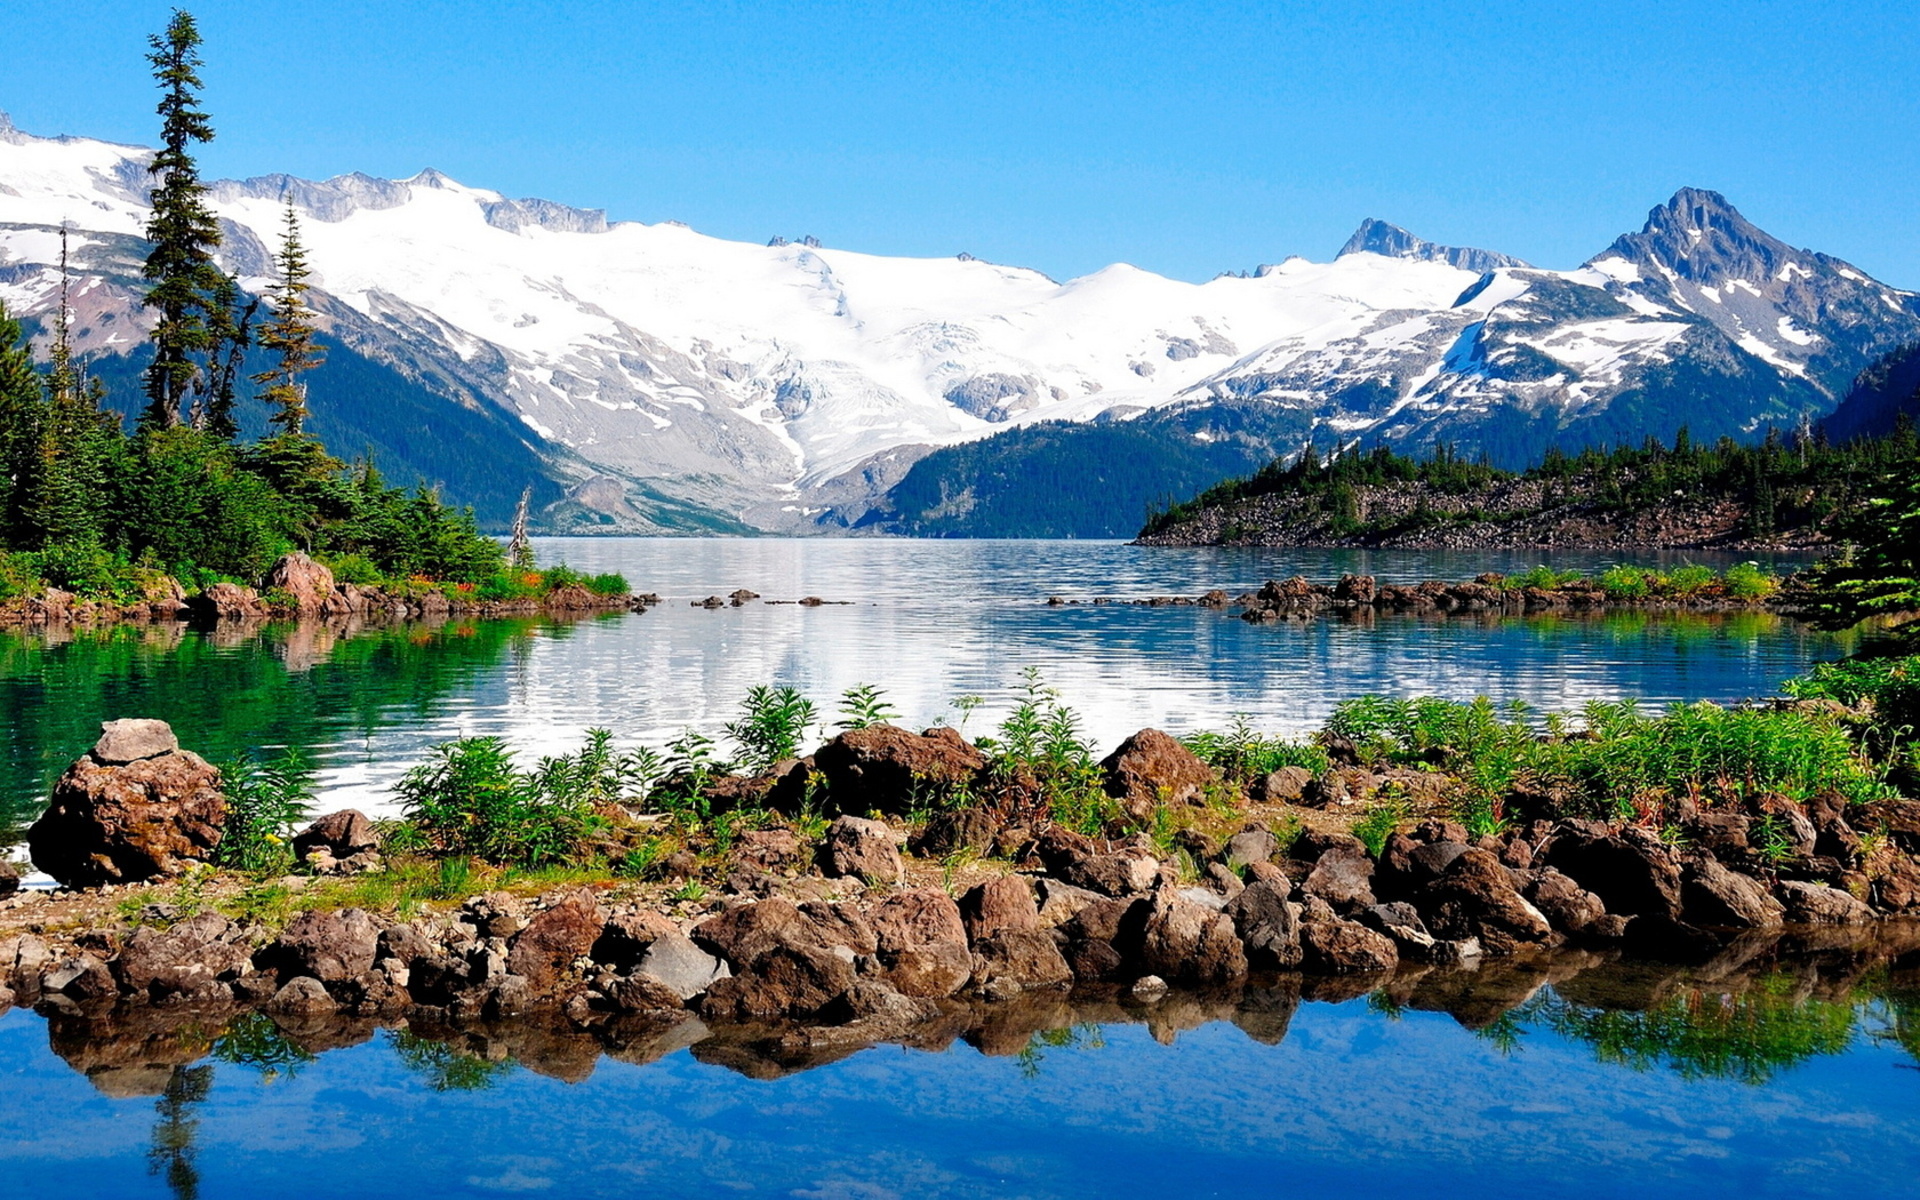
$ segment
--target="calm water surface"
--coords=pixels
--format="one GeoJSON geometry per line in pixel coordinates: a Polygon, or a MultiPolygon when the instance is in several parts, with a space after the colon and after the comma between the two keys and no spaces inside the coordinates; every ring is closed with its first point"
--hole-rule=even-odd
{"type": "Polygon", "coordinates": [[[1522,570],[1541,559],[1594,571],[1615,560],[1604,556],[1135,548],[1114,543],[822,540],[553,539],[536,542],[541,560],[625,574],[633,586],[666,599],[656,610],[581,622],[493,621],[381,630],[346,638],[315,628],[226,633],[126,629],[61,637],[0,632],[0,729],[7,735],[0,794],[17,812],[34,803],[60,769],[92,742],[99,720],[136,714],[171,720],[187,745],[215,759],[260,746],[299,744],[322,766],[323,805],[383,809],[391,783],[435,741],[497,732],[533,753],[570,749],[589,726],[660,744],[687,725],[717,734],[751,684],[794,684],[831,711],[834,697],[857,682],[879,683],[908,721],[956,720],[955,697],[983,697],[967,729],[982,733],[1007,707],[1024,668],[1036,666],[1082,716],[1084,732],[1103,747],[1148,724],[1177,732],[1222,724],[1239,712],[1270,732],[1313,729],[1340,699],[1367,692],[1517,699],[1556,709],[1597,698],[1733,700],[1766,693],[1813,661],[1843,652],[1836,639],[1769,615],[1572,618],[1390,618],[1252,626],[1214,610],[1122,606],[1045,608],[1046,596],[1127,598],[1249,588],[1296,573],[1327,581],[1352,570],[1390,581],[1469,577],[1483,570],[1522,570]],[[761,602],[709,612],[688,602],[745,587],[772,601],[814,596],[849,603],[810,608],[761,602]]]}
{"type": "Polygon", "coordinates": [[[1221,1005],[1172,997],[1156,1009],[997,1006],[918,1050],[886,1045],[822,1056],[813,1068],[691,1024],[620,1049],[525,1028],[431,1039],[388,1029],[280,1030],[262,1017],[233,1028],[113,1029],[96,1040],[56,1027],[25,1011],[0,1018],[0,1172],[20,1194],[95,1197],[634,1195],[836,1198],[1384,1197],[1909,1197],[1920,1162],[1920,991],[1887,983],[1833,988],[1796,971],[1725,982],[1677,982],[1626,978],[1514,979],[1398,985],[1337,1003],[1255,993],[1221,1005]]]}

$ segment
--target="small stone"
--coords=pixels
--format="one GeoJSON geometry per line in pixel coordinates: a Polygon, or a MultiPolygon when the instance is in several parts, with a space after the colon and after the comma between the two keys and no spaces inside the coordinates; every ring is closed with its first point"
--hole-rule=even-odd
{"type": "Polygon", "coordinates": [[[102,734],[91,751],[95,760],[104,765],[122,765],[179,751],[178,739],[166,722],[154,719],[121,719],[102,723],[102,734]]]}

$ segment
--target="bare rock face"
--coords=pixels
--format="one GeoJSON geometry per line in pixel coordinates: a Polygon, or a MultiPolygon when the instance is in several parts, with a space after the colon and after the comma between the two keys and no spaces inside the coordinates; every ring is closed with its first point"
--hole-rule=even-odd
{"type": "Polygon", "coordinates": [[[1253,800],[1270,803],[1294,803],[1300,800],[1307,787],[1314,779],[1313,773],[1305,767],[1295,766],[1284,766],[1256,780],[1249,790],[1253,800]]]}
{"type": "Polygon", "coordinates": [[[1851,925],[1866,924],[1873,919],[1872,909],[1845,891],[1812,883],[1799,881],[1783,881],[1777,885],[1777,894],[1783,905],[1786,921],[1795,924],[1822,925],[1851,925]]]}
{"type": "Polygon", "coordinates": [[[956,731],[942,726],[918,735],[891,725],[878,724],[841,733],[815,754],[815,767],[828,780],[830,801],[838,811],[904,813],[911,807],[917,794],[957,788],[971,782],[986,765],[985,757],[956,731]]]}
{"type": "Polygon", "coordinates": [[[828,876],[852,877],[876,884],[896,884],[902,877],[903,865],[899,850],[900,836],[884,822],[842,814],[829,826],[820,855],[821,866],[828,876]]]}
{"type": "Polygon", "coordinates": [[[1214,779],[1212,769],[1173,737],[1155,729],[1144,729],[1128,738],[1099,765],[1105,774],[1105,789],[1135,821],[1150,822],[1156,809],[1164,805],[1174,807],[1202,801],[1205,787],[1214,779]]]}
{"type": "Polygon", "coordinates": [[[1008,929],[980,939],[974,943],[972,987],[991,996],[1010,995],[1023,991],[1067,986],[1073,982],[1073,973],[1051,934],[1034,929],[1008,929]]]}
{"type": "Polygon", "coordinates": [[[906,996],[936,998],[951,995],[967,982],[974,968],[960,911],[954,901],[943,891],[927,888],[903,892],[887,898],[874,908],[868,919],[876,934],[880,977],[906,996]]]}
{"type": "Polygon", "coordinates": [[[28,831],[28,845],[35,864],[68,887],[92,887],[174,875],[208,861],[219,844],[227,811],[218,770],[190,751],[180,751],[170,729],[159,721],[108,722],[94,752],[75,761],[55,786],[48,808],[28,831]]]}
{"type": "Polygon", "coordinates": [[[276,562],[261,581],[262,590],[286,594],[300,618],[319,616],[334,596],[335,581],[331,570],[303,553],[295,552],[284,556],[276,562]]]}
{"type": "Polygon", "coordinates": [[[1302,890],[1308,894],[1321,896],[1339,913],[1356,913],[1375,904],[1372,882],[1374,863],[1363,851],[1358,853],[1337,848],[1321,856],[1302,884],[1302,890]]]}
{"type": "Polygon", "coordinates": [[[1334,919],[1306,922],[1301,929],[1302,967],[1311,972],[1330,974],[1346,974],[1393,970],[1399,963],[1397,944],[1388,937],[1353,921],[1334,919]]]}

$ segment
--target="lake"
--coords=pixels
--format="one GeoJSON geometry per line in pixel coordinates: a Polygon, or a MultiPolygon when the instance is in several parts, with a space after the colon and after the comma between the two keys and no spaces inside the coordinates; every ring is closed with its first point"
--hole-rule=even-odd
{"type": "Polygon", "coordinates": [[[16,1011],[0,1017],[0,1172],[20,1194],[70,1197],[461,1196],[913,1198],[1314,1197],[1842,1197],[1910,1196],[1920,1156],[1920,976],[1831,950],[1686,969],[1603,962],[1577,953],[1461,974],[1411,972],[1366,985],[1329,981],[1213,997],[1172,995],[1156,1004],[1047,996],[960,1010],[911,1049],[891,1044],[796,1053],[753,1031],[709,1030],[698,1022],[599,1039],[538,1024],[431,1031],[156,1015],[152,1026],[16,1011]]]}
{"type": "MultiPolygon", "coordinates": [[[[1595,617],[1389,617],[1252,626],[1215,609],[1124,605],[1045,607],[1046,597],[1128,599],[1224,588],[1231,594],[1298,573],[1325,582],[1351,571],[1398,583],[1524,569],[1541,561],[1595,572],[1623,558],[1603,555],[1134,547],[1103,542],[538,538],[539,560],[625,574],[635,589],[663,596],[657,609],[569,623],[526,619],[401,626],[341,638],[319,626],[203,631],[172,627],[56,633],[0,631],[0,795],[18,820],[66,765],[94,741],[100,720],[139,715],[172,721],[184,745],[216,761],[267,746],[299,745],[319,765],[322,810],[347,806],[390,812],[388,789],[436,741],[498,733],[532,754],[570,750],[588,727],[607,726],[620,738],[662,744],[688,725],[717,736],[752,684],[792,684],[814,698],[829,721],[837,695],[857,683],[879,684],[909,724],[960,720],[956,697],[982,697],[965,730],[981,734],[1009,708],[1025,668],[1034,668],[1081,714],[1083,731],[1103,750],[1145,725],[1182,733],[1246,715],[1262,731],[1303,733],[1317,726],[1339,700],[1368,692],[1524,701],[1539,708],[1575,708],[1589,699],[1732,700],[1772,693],[1782,680],[1845,651],[1844,641],[1771,614],[1611,614],[1595,617]],[[763,600],[709,611],[690,602],[743,587],[763,600]],[[810,596],[836,602],[817,607],[767,603],[810,596]]],[[[1634,561],[1727,561],[1698,555],[1638,556],[1634,561]]]]}

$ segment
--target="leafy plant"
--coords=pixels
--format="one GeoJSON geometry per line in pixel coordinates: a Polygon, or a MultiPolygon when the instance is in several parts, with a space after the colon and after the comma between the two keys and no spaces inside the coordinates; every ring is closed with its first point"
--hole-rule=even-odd
{"type": "Polygon", "coordinates": [[[816,723],[816,711],[813,704],[791,686],[773,687],[760,685],[750,688],[742,703],[741,719],[725,725],[725,732],[741,750],[741,766],[754,773],[765,771],[781,760],[800,758],[807,731],[816,723]]]}
{"type": "Polygon", "coordinates": [[[1369,854],[1377,859],[1383,851],[1386,841],[1411,814],[1411,808],[1404,797],[1392,795],[1380,795],[1370,804],[1352,827],[1352,833],[1366,845],[1369,854]]]}
{"type": "Polygon", "coordinates": [[[436,747],[430,760],[408,772],[396,787],[407,823],[401,832],[403,846],[412,841],[441,856],[469,856],[497,864],[537,865],[562,861],[579,854],[585,842],[605,825],[592,805],[608,795],[620,795],[629,778],[602,738],[590,736],[587,747],[574,759],[543,760],[538,772],[520,772],[504,740],[492,736],[463,739],[436,747]]]}
{"type": "Polygon", "coordinates": [[[885,692],[872,684],[859,684],[843,692],[839,711],[843,718],[836,723],[836,727],[845,730],[855,730],[888,722],[898,717],[900,713],[884,700],[885,692]]]}
{"type": "Polygon", "coordinates": [[[215,851],[214,862],[230,869],[261,874],[283,874],[293,866],[292,836],[294,827],[306,819],[312,804],[311,766],[298,749],[288,747],[277,760],[263,763],[250,758],[237,759],[221,768],[221,780],[228,807],[220,843],[215,851]]]}

